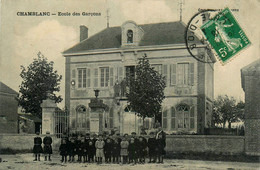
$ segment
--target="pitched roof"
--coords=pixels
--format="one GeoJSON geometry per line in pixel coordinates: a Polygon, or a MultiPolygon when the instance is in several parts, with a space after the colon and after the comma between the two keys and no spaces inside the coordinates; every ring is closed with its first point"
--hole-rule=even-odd
{"type": "Polygon", "coordinates": [[[0,92],[11,94],[13,94],[18,95],[18,93],[14,90],[9,87],[0,81],[0,92]]]}
{"type": "MultiPolygon", "coordinates": [[[[177,22],[171,22],[159,23],[151,24],[139,25],[143,30],[144,31],[144,35],[141,40],[139,46],[159,45],[176,44],[180,44],[185,43],[185,24],[179,21],[177,22]]],[[[121,27],[119,26],[117,27],[113,27],[107,28],[83,41],[63,52],[65,54],[86,51],[91,50],[111,48],[117,48],[121,47],[121,27]]],[[[195,40],[198,41],[198,39],[195,40]]]]}

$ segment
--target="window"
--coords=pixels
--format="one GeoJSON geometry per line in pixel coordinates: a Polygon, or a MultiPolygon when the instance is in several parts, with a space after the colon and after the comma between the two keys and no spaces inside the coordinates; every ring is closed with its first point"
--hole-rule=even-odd
{"type": "Polygon", "coordinates": [[[98,87],[98,68],[95,68],[94,71],[94,87],[98,87]]]}
{"type": "Polygon", "coordinates": [[[180,85],[188,85],[189,83],[189,63],[180,63],[178,64],[177,65],[177,84],[180,85]]]}
{"type": "Polygon", "coordinates": [[[189,127],[189,107],[186,105],[182,104],[183,105],[179,105],[177,108],[177,122],[178,120],[177,124],[178,128],[183,129],[184,127],[184,129],[189,127]]]}
{"type": "Polygon", "coordinates": [[[163,111],[163,128],[166,129],[167,129],[167,110],[163,111]]]}
{"type": "Polygon", "coordinates": [[[133,31],[132,30],[128,30],[127,33],[127,43],[133,43],[133,31]]]}
{"type": "Polygon", "coordinates": [[[125,68],[126,72],[125,71],[126,74],[126,78],[133,77],[135,76],[135,66],[126,66],[126,70],[125,68]]]}
{"type": "Polygon", "coordinates": [[[101,78],[100,81],[100,86],[103,87],[108,87],[109,83],[109,67],[103,67],[101,68],[100,69],[101,78]]]}
{"type": "Polygon", "coordinates": [[[78,69],[78,88],[86,88],[86,68],[82,68],[84,69],[78,69]]]}
{"type": "Polygon", "coordinates": [[[80,105],[80,107],[79,105],[76,109],[76,125],[74,125],[74,127],[79,128],[84,128],[89,129],[90,127],[89,113],[89,109],[87,110],[85,106],[80,105]]]}
{"type": "Polygon", "coordinates": [[[160,74],[162,74],[162,65],[160,64],[155,64],[150,66],[153,68],[154,68],[154,70],[158,72],[160,74]]]}
{"type": "Polygon", "coordinates": [[[171,109],[171,129],[174,130],[176,129],[176,122],[175,124],[176,118],[175,109],[173,106],[171,109]]]}

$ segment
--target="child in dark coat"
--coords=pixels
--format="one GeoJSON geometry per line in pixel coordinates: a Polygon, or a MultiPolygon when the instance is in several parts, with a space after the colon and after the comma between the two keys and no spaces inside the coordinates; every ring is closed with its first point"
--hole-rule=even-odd
{"type": "Polygon", "coordinates": [[[150,136],[148,140],[148,144],[147,144],[149,151],[149,163],[154,162],[155,164],[156,158],[156,152],[157,142],[155,137],[155,133],[153,131],[152,133],[151,131],[150,136]]]}
{"type": "Polygon", "coordinates": [[[105,158],[105,162],[107,163],[111,163],[111,159],[113,147],[113,142],[111,138],[109,137],[108,137],[105,142],[104,150],[105,158]]]}
{"type": "Polygon", "coordinates": [[[72,136],[69,140],[68,144],[68,148],[69,162],[74,162],[74,157],[76,153],[76,151],[75,138],[73,137],[72,136]]]}
{"type": "Polygon", "coordinates": [[[120,139],[119,135],[117,135],[114,140],[113,145],[112,155],[113,159],[113,163],[119,163],[120,153],[120,147],[121,137],[120,139]]]}
{"type": "Polygon", "coordinates": [[[139,161],[139,163],[145,163],[146,150],[147,146],[147,142],[145,138],[141,136],[139,138],[139,143],[137,148],[138,148],[137,154],[139,161]]]}
{"type": "Polygon", "coordinates": [[[96,150],[95,145],[93,140],[89,140],[88,145],[88,152],[87,150],[88,154],[88,162],[91,163],[89,162],[94,162],[94,157],[96,150]]]}
{"type": "Polygon", "coordinates": [[[156,139],[157,141],[157,148],[156,152],[157,150],[156,154],[157,152],[158,163],[163,163],[163,160],[164,156],[166,153],[164,149],[166,145],[166,142],[164,138],[162,133],[161,132],[158,136],[158,139],[156,139]]]}
{"type": "Polygon", "coordinates": [[[135,142],[135,138],[131,137],[133,138],[130,138],[130,142],[128,147],[128,151],[129,163],[136,163],[136,162],[137,157],[136,156],[137,146],[135,142]]]}
{"type": "Polygon", "coordinates": [[[36,136],[37,135],[34,139],[34,143],[33,152],[35,154],[35,158],[34,161],[37,161],[37,157],[38,157],[38,161],[40,161],[40,155],[43,151],[41,144],[42,144],[42,140],[40,136],[39,137],[39,132],[36,132],[36,136]]]}
{"type": "Polygon", "coordinates": [[[59,148],[60,154],[62,157],[61,163],[62,161],[62,163],[65,162],[66,164],[67,160],[67,156],[68,152],[67,153],[68,149],[68,143],[67,145],[66,140],[62,139],[61,142],[61,144],[59,148]]]}
{"type": "Polygon", "coordinates": [[[48,160],[51,161],[52,148],[51,143],[52,145],[52,138],[50,136],[50,132],[46,132],[46,135],[43,140],[44,147],[43,151],[45,155],[45,161],[47,161],[47,154],[48,156],[48,160]]]}
{"type": "Polygon", "coordinates": [[[85,147],[84,138],[81,138],[80,142],[77,144],[79,144],[78,151],[78,159],[79,157],[78,162],[82,162],[82,156],[83,158],[83,162],[84,160],[84,153],[85,147]]]}

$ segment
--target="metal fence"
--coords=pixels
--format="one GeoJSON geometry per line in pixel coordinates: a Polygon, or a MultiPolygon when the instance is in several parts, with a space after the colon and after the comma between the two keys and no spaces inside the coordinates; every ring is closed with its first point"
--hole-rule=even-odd
{"type": "Polygon", "coordinates": [[[60,138],[64,132],[69,133],[69,111],[67,110],[57,110],[59,109],[55,110],[54,119],[54,132],[57,137],[60,138]]]}

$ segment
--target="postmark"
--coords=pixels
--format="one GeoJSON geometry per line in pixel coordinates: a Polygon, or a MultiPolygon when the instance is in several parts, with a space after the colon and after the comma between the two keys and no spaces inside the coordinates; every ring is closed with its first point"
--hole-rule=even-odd
{"type": "Polygon", "coordinates": [[[201,10],[192,17],[189,21],[186,28],[185,33],[185,41],[186,47],[191,56],[195,58],[197,60],[201,62],[207,63],[211,63],[215,61],[214,60],[206,58],[204,55],[199,55],[198,52],[200,48],[204,48],[206,45],[208,51],[211,51],[210,47],[208,46],[207,41],[204,37],[204,36],[200,28],[206,21],[210,19],[211,16],[214,16],[219,12],[213,9],[204,9],[206,10],[201,10]]]}
{"type": "Polygon", "coordinates": [[[239,25],[238,23],[229,9],[230,8],[225,8],[224,10],[219,13],[214,17],[201,26],[200,28],[209,43],[214,50],[221,62],[224,64],[234,56],[241,51],[249,46],[251,43],[245,33],[239,25]]]}

